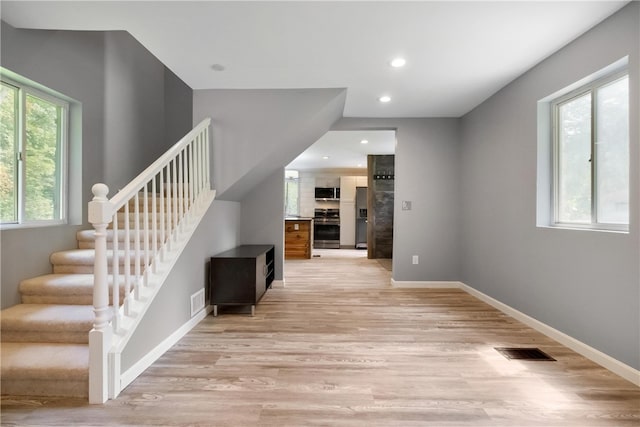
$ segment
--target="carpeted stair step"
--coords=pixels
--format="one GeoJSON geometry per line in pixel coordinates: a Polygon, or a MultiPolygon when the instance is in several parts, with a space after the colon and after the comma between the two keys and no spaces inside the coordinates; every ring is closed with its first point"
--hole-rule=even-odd
{"type": "MultiPolygon", "coordinates": [[[[167,203],[173,204],[175,199],[176,203],[188,204],[192,202],[188,199],[183,198],[185,197],[173,197],[172,193],[170,199],[169,203],[166,196],[162,197],[162,201],[158,194],[155,199],[155,203],[158,213],[161,203],[166,210],[167,203]]],[[[140,194],[138,200],[138,206],[141,211],[144,204],[144,198],[143,194],[140,194]]],[[[148,194],[147,206],[150,212],[152,205],[153,207],[153,202],[151,194],[148,194]]],[[[135,199],[131,198],[128,203],[130,213],[135,207],[135,199]]],[[[123,206],[117,211],[124,212],[124,206],[123,206]]]]}
{"type": "MultiPolygon", "coordinates": [[[[78,249],[91,249],[95,248],[95,230],[84,230],[76,232],[76,238],[78,242],[78,249]]],[[[111,229],[107,229],[107,248],[112,250],[113,246],[114,235],[118,235],[117,236],[119,250],[124,249],[124,244],[126,236],[124,230],[120,229],[118,230],[117,234],[111,229]]],[[[133,250],[135,239],[135,234],[133,230],[131,230],[129,235],[130,247],[133,250]]],[[[160,234],[157,235],[158,247],[161,247],[160,234]]],[[[144,237],[141,229],[140,236],[142,242],[144,237]]],[[[152,243],[150,237],[150,247],[152,243]]]]}
{"type": "MultiPolygon", "coordinates": [[[[119,228],[122,229],[124,225],[126,215],[122,212],[118,212],[117,216],[118,220],[119,228]]],[[[134,228],[135,217],[135,213],[130,212],[128,216],[129,217],[130,229],[134,228]]],[[[141,210],[138,216],[138,220],[141,228],[142,226],[143,228],[145,215],[141,210]]],[[[153,222],[153,216],[150,210],[147,215],[147,221],[150,226],[153,222]]],[[[161,220],[161,215],[158,213],[156,213],[156,223],[159,224],[161,220]]],[[[166,225],[168,216],[166,213],[163,216],[166,225]]],[[[173,211],[172,214],[173,217],[173,211]]]]}
{"type": "MultiPolygon", "coordinates": [[[[50,261],[53,266],[53,273],[58,274],[92,274],[95,256],[95,251],[92,249],[77,249],[55,252],[50,257],[50,261]]],[[[123,272],[124,262],[124,251],[119,250],[117,254],[119,261],[120,271],[123,272]]],[[[108,250],[107,253],[109,273],[112,271],[112,267],[113,251],[108,250]]],[[[135,257],[130,258],[131,271],[133,274],[135,263],[135,257]]],[[[141,254],[140,260],[144,263],[144,254],[141,254]]]]}
{"type": "Polygon", "coordinates": [[[17,343],[3,342],[0,352],[1,366],[1,395],[30,396],[47,396],[88,397],[88,379],[89,351],[87,345],[77,344],[33,343],[17,343]]]}
{"type": "Polygon", "coordinates": [[[19,304],[0,311],[1,323],[2,342],[31,342],[88,344],[88,332],[92,329],[94,320],[93,305],[62,305],[40,304],[19,304]]]}
{"type": "MultiPolygon", "coordinates": [[[[94,278],[92,274],[50,274],[24,280],[20,284],[19,290],[21,294],[21,301],[25,304],[64,304],[93,305],[93,292],[94,278]]],[[[124,297],[124,276],[119,276],[120,294],[120,304],[122,304],[124,297]]],[[[108,275],[110,300],[112,296],[112,276],[108,275]]]]}

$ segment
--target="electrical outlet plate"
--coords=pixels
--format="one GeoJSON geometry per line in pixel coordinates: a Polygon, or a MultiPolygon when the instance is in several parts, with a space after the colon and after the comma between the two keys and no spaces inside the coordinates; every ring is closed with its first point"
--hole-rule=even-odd
{"type": "Polygon", "coordinates": [[[419,264],[419,256],[417,255],[413,255],[412,260],[412,264],[416,265],[419,264]]]}
{"type": "Polygon", "coordinates": [[[402,201],[402,210],[411,210],[412,208],[412,202],[410,201],[402,201]]]}
{"type": "Polygon", "coordinates": [[[205,304],[205,292],[204,288],[191,295],[191,318],[203,309],[205,304]]]}

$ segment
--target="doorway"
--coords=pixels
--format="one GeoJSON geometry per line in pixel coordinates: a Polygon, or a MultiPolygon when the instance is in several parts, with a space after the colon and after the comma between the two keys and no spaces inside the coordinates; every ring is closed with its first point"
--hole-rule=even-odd
{"type": "MultiPolygon", "coordinates": [[[[308,259],[333,257],[351,259],[366,257],[373,259],[384,259],[385,268],[390,268],[392,255],[394,171],[393,164],[396,142],[395,130],[372,130],[366,131],[330,131],[296,158],[285,169],[286,182],[285,187],[287,191],[285,195],[287,219],[311,220],[313,225],[308,259]],[[327,219],[330,213],[332,218],[329,225],[327,219]]],[[[287,258],[287,245],[285,241],[285,265],[287,258]]]]}

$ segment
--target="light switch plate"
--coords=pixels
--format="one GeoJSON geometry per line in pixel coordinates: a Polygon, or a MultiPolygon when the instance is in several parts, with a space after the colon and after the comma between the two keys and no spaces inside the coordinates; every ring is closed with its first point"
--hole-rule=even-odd
{"type": "Polygon", "coordinates": [[[410,201],[402,201],[402,210],[411,210],[412,208],[412,202],[410,201]]]}

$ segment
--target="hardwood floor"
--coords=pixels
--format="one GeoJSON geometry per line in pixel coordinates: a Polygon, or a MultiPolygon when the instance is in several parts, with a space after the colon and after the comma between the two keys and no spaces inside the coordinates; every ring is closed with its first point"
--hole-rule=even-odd
{"type": "Polygon", "coordinates": [[[209,316],[119,395],[118,399],[94,406],[73,399],[14,399],[4,396],[2,402],[2,425],[181,425],[220,426],[636,426],[640,425],[640,389],[460,290],[405,290],[389,288],[390,273],[379,262],[356,256],[336,257],[329,252],[310,260],[285,262],[286,287],[270,289],[256,309],[256,317],[221,310],[218,318],[209,316]],[[508,361],[493,348],[498,347],[535,346],[557,359],[556,363],[508,361]]]}

